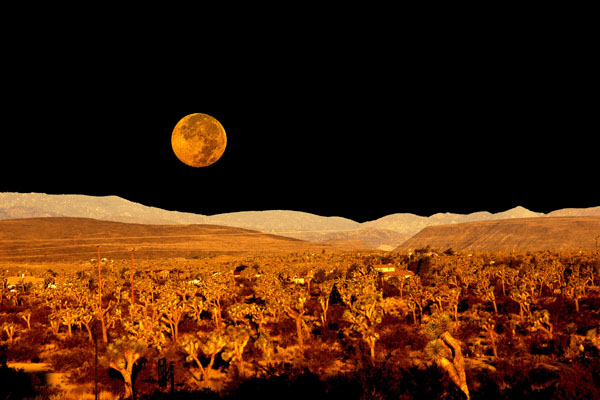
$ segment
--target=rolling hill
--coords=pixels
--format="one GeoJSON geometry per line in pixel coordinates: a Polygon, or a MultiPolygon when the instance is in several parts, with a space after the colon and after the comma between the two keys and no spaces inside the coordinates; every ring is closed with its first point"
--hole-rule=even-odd
{"type": "Polygon", "coordinates": [[[137,257],[148,258],[187,257],[205,257],[210,255],[247,253],[251,254],[264,253],[316,252],[324,249],[331,250],[329,246],[306,242],[291,238],[273,235],[245,229],[212,225],[160,225],[136,224],[80,218],[56,217],[17,219],[0,221],[0,261],[38,261],[85,260],[95,256],[97,252],[97,245],[101,245],[101,254],[110,258],[127,258],[131,248],[135,248],[137,257]]]}
{"type": "Polygon", "coordinates": [[[429,246],[434,249],[443,250],[450,248],[454,250],[499,251],[559,250],[568,249],[592,250],[600,245],[600,217],[563,217],[523,218],[473,222],[458,224],[431,226],[427,227],[395,249],[395,251],[406,251],[429,246]]]}
{"type": "Polygon", "coordinates": [[[39,193],[0,193],[0,220],[41,217],[69,217],[90,218],[98,220],[157,225],[190,224],[205,224],[235,227],[247,229],[310,241],[362,248],[390,250],[428,226],[442,225],[491,220],[538,217],[542,218],[560,216],[600,216],[600,207],[556,210],[548,214],[534,212],[522,207],[517,207],[503,212],[495,213],[484,211],[464,215],[451,213],[438,213],[428,217],[405,213],[391,214],[373,221],[361,223],[346,218],[331,216],[321,216],[299,211],[283,210],[249,211],[212,215],[211,216],[174,211],[169,211],[132,202],[116,196],[54,195],[39,193]]]}

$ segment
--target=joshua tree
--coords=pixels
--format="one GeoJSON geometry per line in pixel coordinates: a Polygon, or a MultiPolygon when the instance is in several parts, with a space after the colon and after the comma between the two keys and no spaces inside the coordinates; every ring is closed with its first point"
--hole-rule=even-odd
{"type": "Polygon", "coordinates": [[[133,384],[132,380],[133,368],[136,363],[144,354],[146,350],[146,344],[131,338],[122,337],[109,344],[106,355],[110,367],[120,372],[123,377],[125,388],[124,398],[129,399],[133,397],[133,384]]]}
{"type": "Polygon", "coordinates": [[[51,330],[54,335],[58,335],[60,328],[60,321],[55,313],[53,313],[48,316],[51,330]]]}
{"type": "Polygon", "coordinates": [[[436,339],[428,343],[425,349],[426,354],[443,370],[447,373],[450,379],[461,389],[468,399],[470,399],[464,367],[464,359],[462,353],[460,342],[454,338],[449,332],[445,332],[436,339]]]}
{"type": "Polygon", "coordinates": [[[243,374],[243,353],[250,337],[248,328],[244,326],[233,326],[231,325],[226,328],[227,343],[221,355],[224,361],[229,361],[236,367],[239,374],[243,374]]]}
{"type": "Polygon", "coordinates": [[[80,329],[81,329],[81,325],[85,326],[86,330],[88,334],[88,338],[90,342],[93,341],[93,337],[91,329],[91,324],[94,318],[94,316],[92,312],[84,308],[80,308],[78,314],[77,324],[78,324],[80,329]]]}
{"type": "Polygon", "coordinates": [[[377,331],[377,326],[381,323],[383,315],[383,310],[381,305],[382,299],[380,294],[376,293],[367,293],[358,298],[344,314],[344,319],[352,324],[352,328],[356,331],[360,333],[363,339],[369,347],[371,360],[375,360],[375,346],[376,342],[379,338],[377,331]]]}
{"type": "Polygon", "coordinates": [[[495,294],[494,290],[494,286],[489,279],[485,278],[478,281],[476,287],[476,293],[485,301],[490,301],[493,305],[494,311],[497,315],[498,312],[495,294]]]}
{"type": "Polygon", "coordinates": [[[274,353],[273,343],[269,335],[265,331],[260,331],[258,337],[254,342],[254,346],[262,352],[264,360],[268,363],[270,363],[274,353]]]}
{"type": "Polygon", "coordinates": [[[411,298],[407,300],[407,305],[411,312],[413,317],[413,322],[416,326],[417,323],[417,321],[416,310],[418,309],[418,305],[416,301],[413,299],[411,298]]]}
{"type": "Polygon", "coordinates": [[[232,304],[227,310],[227,314],[229,318],[236,326],[239,325],[249,326],[250,320],[251,319],[247,318],[252,316],[252,310],[255,305],[253,304],[237,303],[232,304]]]}
{"type": "Polygon", "coordinates": [[[214,331],[209,334],[207,341],[204,343],[198,335],[185,335],[180,342],[181,346],[186,353],[187,354],[186,361],[190,362],[194,361],[201,372],[201,376],[198,376],[192,372],[191,373],[194,378],[198,381],[207,381],[208,379],[214,363],[216,355],[224,348],[227,343],[226,339],[218,331],[214,331]],[[206,367],[203,366],[198,357],[200,351],[206,356],[210,358],[210,360],[206,367]]]}
{"type": "Polygon", "coordinates": [[[531,297],[529,292],[526,287],[522,286],[518,286],[513,289],[510,294],[510,297],[519,304],[520,308],[520,318],[522,323],[525,322],[525,316],[531,317],[530,304],[531,306],[531,297]]]}
{"type": "Polygon", "coordinates": [[[278,323],[280,320],[282,312],[281,302],[279,301],[278,294],[282,289],[282,281],[272,274],[264,274],[259,278],[257,280],[254,289],[256,295],[266,302],[266,310],[274,310],[274,321],[278,323]]]}
{"type": "Polygon", "coordinates": [[[19,315],[26,323],[28,331],[29,330],[31,329],[31,323],[30,323],[32,312],[31,314],[31,310],[27,310],[19,314],[19,315]]]}
{"type": "Polygon", "coordinates": [[[108,344],[108,335],[107,330],[108,325],[107,321],[108,315],[107,315],[114,305],[114,302],[111,300],[106,308],[102,308],[100,300],[98,304],[94,303],[93,307],[96,318],[100,321],[101,325],[103,342],[108,344]]]}
{"type": "Polygon", "coordinates": [[[202,312],[206,309],[206,305],[203,299],[199,296],[193,295],[188,300],[186,303],[187,311],[195,321],[199,324],[201,319],[202,312]]]}
{"type": "Polygon", "coordinates": [[[319,297],[318,297],[322,312],[320,317],[321,319],[322,326],[325,327],[327,322],[327,314],[329,306],[329,302],[335,281],[331,280],[328,280],[323,282],[319,283],[319,287],[320,291],[319,297]]]}
{"type": "Polygon", "coordinates": [[[564,293],[569,297],[574,300],[576,311],[578,314],[580,310],[579,305],[579,300],[585,296],[586,288],[590,278],[580,276],[579,271],[577,271],[571,275],[564,289],[564,293]]]}
{"type": "Polygon", "coordinates": [[[413,313],[413,317],[415,317],[415,313],[414,309],[415,305],[419,312],[419,321],[421,321],[423,316],[423,310],[424,308],[432,297],[431,293],[423,286],[418,276],[410,278],[409,282],[408,291],[410,301],[408,303],[410,308],[413,313]]]}
{"type": "Polygon", "coordinates": [[[252,304],[249,311],[253,322],[257,325],[257,333],[265,332],[263,328],[267,322],[276,320],[276,314],[279,307],[274,310],[273,308],[261,306],[256,304],[252,304]]]}
{"type": "Polygon", "coordinates": [[[547,334],[549,339],[552,340],[553,338],[553,326],[550,320],[550,313],[547,310],[535,311],[532,317],[533,326],[530,328],[533,332],[539,330],[547,334]]]}
{"type": "Polygon", "coordinates": [[[2,329],[6,332],[8,339],[9,343],[12,344],[14,343],[14,337],[16,330],[16,326],[14,323],[10,322],[6,322],[2,325],[2,329]]]}
{"type": "Polygon", "coordinates": [[[230,275],[218,274],[214,274],[205,277],[202,281],[201,289],[205,299],[206,299],[206,305],[213,315],[217,330],[222,331],[223,327],[222,312],[222,301],[226,298],[233,295],[231,288],[237,287],[234,283],[232,278],[230,275]]]}
{"type": "Polygon", "coordinates": [[[496,339],[498,335],[496,332],[496,324],[494,320],[490,314],[486,312],[480,312],[479,319],[480,325],[486,333],[489,338],[492,349],[493,355],[494,357],[498,357],[496,339]]]}
{"type": "Polygon", "coordinates": [[[72,326],[76,325],[79,317],[78,309],[64,308],[58,311],[58,317],[63,325],[67,326],[68,337],[72,337],[72,326]]]}
{"type": "Polygon", "coordinates": [[[506,296],[506,285],[513,285],[518,275],[518,271],[512,268],[510,268],[503,264],[496,271],[496,276],[500,279],[502,287],[502,292],[503,296],[506,296]]]}
{"type": "Polygon", "coordinates": [[[306,312],[305,305],[308,295],[304,290],[295,291],[283,289],[279,294],[280,295],[279,300],[282,307],[287,314],[295,321],[299,348],[303,354],[304,348],[303,329],[306,325],[303,319],[306,312]]]}
{"type": "Polygon", "coordinates": [[[123,326],[130,336],[149,347],[153,347],[161,351],[163,345],[166,343],[165,330],[165,326],[161,324],[159,319],[150,315],[140,313],[134,321],[122,320],[123,326]]]}
{"type": "Polygon", "coordinates": [[[178,338],[178,327],[185,314],[186,305],[185,302],[181,301],[175,293],[172,292],[159,299],[159,308],[162,314],[161,321],[168,324],[171,334],[172,339],[177,342],[178,338]]]}

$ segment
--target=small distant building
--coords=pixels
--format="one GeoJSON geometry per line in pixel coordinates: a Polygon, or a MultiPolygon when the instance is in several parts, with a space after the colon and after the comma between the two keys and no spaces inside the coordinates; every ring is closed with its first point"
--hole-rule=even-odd
{"type": "Polygon", "coordinates": [[[375,271],[383,273],[387,273],[394,272],[396,269],[396,265],[392,264],[376,264],[378,265],[373,265],[372,267],[375,271]]]}
{"type": "Polygon", "coordinates": [[[382,274],[382,278],[386,280],[390,278],[405,279],[409,278],[415,275],[413,271],[402,269],[397,269],[397,266],[393,264],[381,264],[377,265],[372,266],[374,270],[382,274]]]}

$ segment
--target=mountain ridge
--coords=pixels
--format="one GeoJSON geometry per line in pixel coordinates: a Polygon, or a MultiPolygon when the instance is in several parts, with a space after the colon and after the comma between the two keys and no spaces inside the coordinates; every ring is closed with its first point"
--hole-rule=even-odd
{"type": "Polygon", "coordinates": [[[94,196],[67,194],[54,195],[41,193],[26,193],[4,192],[0,194],[0,220],[40,217],[77,217],[120,222],[151,224],[209,224],[243,228],[305,240],[324,242],[332,241],[339,242],[360,240],[372,248],[390,249],[396,247],[428,226],[432,226],[502,219],[567,216],[600,216],[600,207],[579,209],[569,208],[554,211],[547,214],[534,212],[520,206],[496,214],[485,211],[481,211],[468,214],[437,213],[428,217],[407,213],[391,214],[372,221],[360,223],[347,218],[332,216],[321,216],[300,211],[282,210],[247,211],[210,215],[206,215],[166,210],[137,203],[115,196],[94,196]]]}

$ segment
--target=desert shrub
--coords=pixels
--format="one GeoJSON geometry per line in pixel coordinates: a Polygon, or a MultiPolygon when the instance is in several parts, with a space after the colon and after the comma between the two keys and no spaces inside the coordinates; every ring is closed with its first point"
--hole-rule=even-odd
{"type": "Polygon", "coordinates": [[[73,334],[71,337],[67,336],[63,338],[60,342],[59,346],[64,349],[73,349],[93,351],[94,347],[94,343],[89,341],[87,336],[88,335],[73,329],[73,334]]]}
{"type": "Polygon", "coordinates": [[[326,368],[334,363],[337,359],[337,354],[333,352],[330,346],[323,342],[319,340],[312,340],[311,345],[306,348],[304,352],[304,356],[307,361],[311,367],[311,369],[315,371],[326,368]]]}
{"type": "Polygon", "coordinates": [[[51,312],[51,308],[44,304],[45,305],[40,305],[30,308],[31,312],[31,317],[30,321],[32,328],[36,326],[45,325],[48,323],[48,316],[51,312]]]}
{"type": "Polygon", "coordinates": [[[596,361],[596,370],[580,363],[574,363],[569,366],[561,368],[558,379],[553,395],[553,399],[596,399],[600,398],[600,388],[595,380],[598,379],[594,373],[599,371],[597,371],[598,366],[596,361]]]}
{"type": "Polygon", "coordinates": [[[94,360],[94,350],[80,349],[75,348],[75,349],[55,351],[48,356],[48,361],[54,370],[59,371],[68,371],[76,369],[82,366],[87,361],[94,360]]]}
{"type": "Polygon", "coordinates": [[[352,279],[352,277],[356,274],[360,274],[361,266],[356,263],[354,263],[347,268],[346,275],[345,274],[346,279],[352,279]]]}
{"type": "Polygon", "coordinates": [[[327,273],[324,268],[319,268],[315,273],[313,277],[314,282],[319,283],[321,283],[327,280],[327,273]]]}
{"type": "Polygon", "coordinates": [[[31,361],[35,359],[39,359],[40,353],[37,343],[23,340],[19,340],[14,342],[14,344],[8,346],[6,353],[9,361],[14,361],[27,362],[31,361]]]}
{"type": "Polygon", "coordinates": [[[344,276],[344,272],[341,268],[335,267],[332,272],[328,274],[326,279],[329,280],[335,280],[343,277],[344,276]]]}
{"type": "Polygon", "coordinates": [[[525,340],[529,348],[531,354],[536,355],[551,355],[553,348],[552,341],[543,335],[537,332],[536,332],[527,336],[525,340]]]}
{"type": "Polygon", "coordinates": [[[496,364],[496,382],[502,389],[503,398],[508,399],[520,398],[525,399],[544,399],[553,398],[556,383],[558,379],[558,372],[552,369],[547,368],[531,359],[529,360],[521,360],[517,363],[507,360],[499,360],[496,364]]]}
{"type": "Polygon", "coordinates": [[[386,352],[391,352],[397,349],[402,348],[406,344],[405,335],[405,330],[403,326],[393,325],[385,323],[385,317],[384,321],[381,325],[380,330],[380,339],[378,342],[378,347],[386,352]]]}
{"type": "Polygon", "coordinates": [[[431,257],[427,256],[420,256],[416,262],[416,266],[415,273],[423,278],[429,278],[430,275],[433,271],[432,263],[431,261],[431,257]]]}
{"type": "Polygon", "coordinates": [[[33,344],[39,347],[48,344],[55,342],[55,337],[50,330],[45,327],[41,325],[34,325],[32,321],[32,328],[29,330],[23,330],[20,335],[21,339],[20,340],[33,344]]]}
{"type": "MultiPolygon", "coordinates": [[[[382,287],[383,297],[395,297],[400,295],[400,291],[398,287],[390,282],[385,280],[382,287]]],[[[397,278],[393,278],[393,280],[397,282],[397,278]]],[[[399,282],[398,285],[400,284],[399,282]]]]}
{"type": "Polygon", "coordinates": [[[24,311],[26,308],[22,305],[16,305],[8,301],[5,300],[0,303],[0,313],[10,315],[15,315],[20,312],[24,311]]]}

